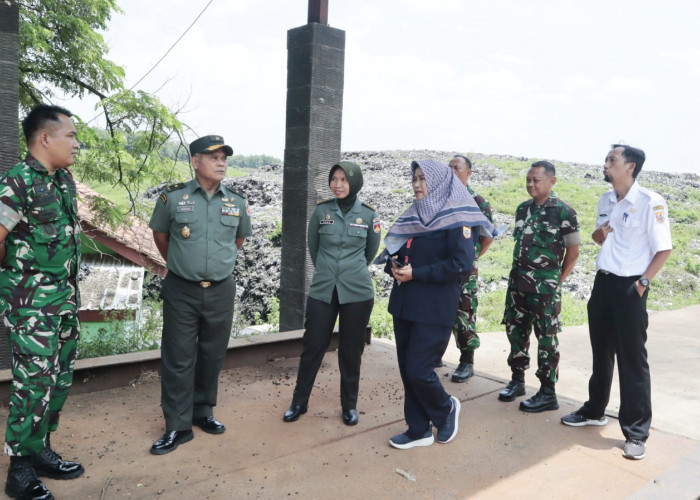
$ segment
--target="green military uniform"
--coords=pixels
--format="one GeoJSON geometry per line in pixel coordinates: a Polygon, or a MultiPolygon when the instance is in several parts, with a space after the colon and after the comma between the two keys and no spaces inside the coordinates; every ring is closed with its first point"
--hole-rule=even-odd
{"type": "Polygon", "coordinates": [[[350,193],[347,198],[339,200],[333,198],[319,202],[310,219],[308,229],[308,248],[315,270],[308,293],[303,348],[292,404],[306,407],[315,378],[329,343],[336,320],[339,316],[339,336],[338,359],[341,378],[341,405],[344,410],[355,409],[358,397],[361,357],[364,348],[365,332],[374,303],[374,290],[372,280],[367,267],[375,257],[380,243],[381,229],[379,218],[374,208],[355,197],[362,187],[362,174],[359,166],[350,162],[341,162],[330,170],[329,181],[336,168],[341,167],[345,171],[350,185],[350,193]]]}
{"type": "MultiPolygon", "coordinates": [[[[473,362],[473,353],[480,345],[480,340],[476,332],[476,318],[478,303],[478,274],[477,259],[481,251],[481,238],[475,238],[475,256],[473,268],[462,277],[460,285],[460,298],[455,325],[453,329],[456,343],[461,352],[460,362],[473,362]]],[[[492,209],[488,201],[482,196],[473,191],[468,184],[467,189],[474,199],[484,215],[493,223],[492,209]]]]}
{"type": "Polygon", "coordinates": [[[169,235],[167,262],[168,274],[163,282],[163,311],[164,321],[161,346],[162,356],[162,388],[161,403],[168,431],[189,430],[193,419],[211,416],[216,402],[219,374],[225,355],[231,330],[235,293],[235,282],[232,276],[238,251],[234,240],[252,235],[250,212],[247,201],[243,195],[221,184],[210,198],[194,178],[187,183],[168,186],[157,202],[149,226],[155,231],[169,235]]]}
{"type": "Polygon", "coordinates": [[[59,415],[71,386],[79,332],[78,310],[79,302],[77,279],[80,256],[80,228],[77,212],[76,186],[67,169],[57,169],[52,176],[39,161],[29,154],[24,161],[5,172],[0,179],[0,222],[9,232],[6,241],[6,252],[0,275],[0,312],[4,312],[13,356],[12,363],[13,380],[11,390],[5,450],[8,455],[26,456],[43,450],[46,433],[57,430],[59,415]]]}
{"type": "Polygon", "coordinates": [[[336,287],[340,304],[367,300],[374,297],[374,288],[367,266],[374,258],[378,249],[381,237],[378,215],[373,207],[362,202],[358,199],[348,213],[343,216],[336,198],[320,201],[309,220],[308,241],[308,248],[315,270],[308,296],[330,304],[334,288],[336,287]]]}
{"type": "Polygon", "coordinates": [[[553,383],[557,382],[559,354],[557,333],[561,331],[560,317],[561,301],[559,282],[561,267],[566,247],[580,243],[579,227],[576,212],[553,194],[543,205],[536,205],[531,198],[517,207],[514,234],[515,243],[512,268],[510,273],[503,320],[511,348],[508,361],[513,373],[522,372],[529,367],[529,335],[533,324],[538,343],[538,364],[537,377],[543,382],[553,383]]]}

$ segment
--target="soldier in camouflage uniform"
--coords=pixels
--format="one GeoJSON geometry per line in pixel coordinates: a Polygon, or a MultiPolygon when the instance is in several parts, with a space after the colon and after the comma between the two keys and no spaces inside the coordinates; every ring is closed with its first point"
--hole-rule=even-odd
{"type": "Polygon", "coordinates": [[[538,412],[559,409],[554,387],[557,380],[559,355],[557,334],[562,330],[559,317],[561,307],[561,284],[573,269],[579,254],[580,236],[576,212],[551,193],[556,180],[554,166],[545,160],[533,163],[527,174],[527,189],[532,198],[517,207],[514,234],[515,244],[503,318],[511,348],[508,360],[512,373],[512,379],[499,395],[500,401],[512,401],[518,396],[525,395],[524,372],[529,366],[530,357],[528,353],[530,332],[533,325],[538,342],[538,369],[536,375],[540,380],[541,388],[533,397],[520,403],[520,410],[528,412],[538,412]]]}
{"type": "MultiPolygon", "coordinates": [[[[453,332],[457,346],[461,352],[459,365],[452,375],[451,380],[458,383],[466,382],[473,374],[474,352],[480,345],[480,340],[476,332],[476,317],[478,302],[478,274],[477,261],[487,250],[493,241],[491,235],[480,226],[479,238],[475,242],[475,255],[474,264],[471,270],[463,275],[460,284],[460,300],[453,332]]],[[[476,202],[483,214],[493,223],[491,206],[484,197],[475,193],[469,185],[469,180],[472,174],[472,164],[468,156],[456,155],[448,164],[465,186],[476,202]]]]}
{"type": "Polygon", "coordinates": [[[33,109],[22,123],[29,153],[24,161],[5,172],[0,179],[0,259],[2,266],[0,277],[0,312],[4,313],[4,323],[8,331],[12,355],[12,382],[6,436],[5,452],[11,456],[5,492],[11,497],[28,498],[54,498],[36,475],[65,479],[79,477],[85,471],[80,463],[63,461],[50,447],[50,433],[57,430],[60,412],[65,402],[71,385],[79,331],[78,313],[79,301],[77,282],[80,242],[80,226],[78,221],[75,183],[66,167],[74,163],[78,149],[75,128],[70,118],[71,113],[63,108],[42,105],[33,109]]]}

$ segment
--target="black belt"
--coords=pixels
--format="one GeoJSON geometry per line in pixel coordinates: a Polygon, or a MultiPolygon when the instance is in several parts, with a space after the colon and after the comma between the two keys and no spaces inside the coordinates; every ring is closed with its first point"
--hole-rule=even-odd
{"type": "Polygon", "coordinates": [[[637,280],[640,276],[641,275],[625,276],[620,276],[605,270],[601,269],[597,271],[599,272],[598,273],[606,276],[624,279],[632,279],[637,280]]]}

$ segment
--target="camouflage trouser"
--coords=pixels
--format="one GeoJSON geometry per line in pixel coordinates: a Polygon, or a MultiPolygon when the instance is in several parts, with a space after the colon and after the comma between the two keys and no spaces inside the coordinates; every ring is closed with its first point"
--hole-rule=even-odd
{"type": "Polygon", "coordinates": [[[71,386],[79,336],[79,321],[75,313],[65,315],[38,315],[29,317],[10,314],[5,318],[5,325],[9,332],[9,337],[12,354],[12,369],[13,379],[11,388],[8,419],[6,429],[5,453],[11,455],[26,456],[43,450],[46,433],[58,429],[59,414],[64,404],[71,386]]]}
{"type": "Polygon", "coordinates": [[[506,331],[510,346],[510,353],[508,357],[508,363],[514,373],[518,371],[524,372],[529,366],[530,357],[528,353],[530,333],[533,325],[538,344],[538,368],[536,375],[541,382],[557,383],[558,375],[559,352],[557,333],[561,332],[560,314],[561,310],[561,300],[560,293],[547,294],[524,293],[508,288],[506,296],[505,309],[502,324],[506,325],[506,331]]]}
{"type": "Polygon", "coordinates": [[[478,304],[477,291],[478,293],[477,278],[477,274],[472,274],[467,278],[462,280],[460,286],[460,300],[453,332],[457,346],[462,353],[473,352],[480,346],[480,340],[476,332],[476,316],[478,304]]]}

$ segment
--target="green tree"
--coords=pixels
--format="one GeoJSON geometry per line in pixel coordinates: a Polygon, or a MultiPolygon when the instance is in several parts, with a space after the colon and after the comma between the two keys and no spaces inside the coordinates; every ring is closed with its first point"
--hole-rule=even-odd
{"type": "MultiPolygon", "coordinates": [[[[108,48],[99,30],[107,30],[107,23],[114,12],[121,12],[115,0],[19,0],[19,23],[19,93],[20,109],[23,113],[36,104],[42,102],[52,102],[57,97],[83,98],[87,93],[99,98],[99,107],[106,123],[106,133],[78,119],[81,152],[74,168],[81,179],[105,182],[128,192],[130,203],[129,210],[134,210],[134,201],[142,185],[153,185],[168,179],[175,162],[161,155],[161,146],[172,138],[182,144],[182,127],[175,113],[163,105],[155,95],[126,88],[124,68],[107,59],[108,48]]],[[[120,212],[108,202],[91,200],[96,210],[108,220],[115,221],[120,212]]]]}

